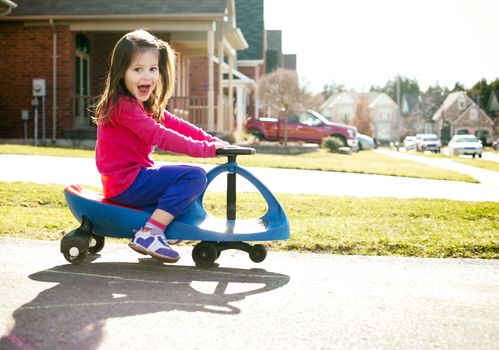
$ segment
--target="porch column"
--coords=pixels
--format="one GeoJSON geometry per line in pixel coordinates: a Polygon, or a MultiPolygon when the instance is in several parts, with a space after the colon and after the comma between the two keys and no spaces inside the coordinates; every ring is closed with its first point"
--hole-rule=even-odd
{"type": "Polygon", "coordinates": [[[214,118],[214,64],[213,60],[214,54],[214,31],[210,29],[207,33],[207,45],[208,67],[208,80],[207,103],[208,120],[207,127],[208,131],[215,131],[214,118]]]}
{"type": "Polygon", "coordinates": [[[234,107],[233,100],[234,93],[233,78],[233,72],[234,56],[230,53],[228,57],[229,70],[228,75],[229,80],[228,93],[228,101],[229,105],[228,112],[229,110],[228,115],[226,119],[228,120],[228,131],[232,132],[233,130],[234,107]]]}
{"type": "Polygon", "coordinates": [[[260,104],[259,97],[259,89],[257,84],[254,90],[254,112],[253,117],[258,119],[259,117],[260,104]]]}
{"type": "Polygon", "coordinates": [[[236,104],[237,102],[236,108],[237,112],[236,121],[236,131],[238,135],[242,135],[243,131],[243,124],[246,114],[246,95],[243,86],[237,86],[236,91],[236,104]]]}
{"type": "Polygon", "coordinates": [[[224,116],[223,93],[223,74],[224,52],[223,36],[220,34],[217,42],[218,46],[218,73],[217,106],[217,120],[216,129],[219,133],[224,131],[224,116]]]}
{"type": "Polygon", "coordinates": [[[255,77],[254,79],[257,83],[253,93],[254,93],[254,112],[253,117],[258,119],[259,117],[260,104],[259,97],[259,93],[258,82],[260,78],[260,66],[258,63],[255,68],[255,77]]]}

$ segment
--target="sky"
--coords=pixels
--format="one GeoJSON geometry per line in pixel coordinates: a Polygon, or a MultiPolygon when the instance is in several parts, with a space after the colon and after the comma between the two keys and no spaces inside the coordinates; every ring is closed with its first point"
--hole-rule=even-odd
{"type": "Polygon", "coordinates": [[[489,83],[499,77],[499,0],[300,0],[264,0],[265,29],[282,30],[283,54],[297,54],[297,70],[300,77],[308,86],[310,91],[317,93],[328,83],[342,84],[357,91],[368,91],[372,85],[384,87],[386,82],[398,75],[417,80],[421,90],[425,91],[428,86],[437,84],[451,88],[458,82],[469,88],[484,77],[489,83]]]}

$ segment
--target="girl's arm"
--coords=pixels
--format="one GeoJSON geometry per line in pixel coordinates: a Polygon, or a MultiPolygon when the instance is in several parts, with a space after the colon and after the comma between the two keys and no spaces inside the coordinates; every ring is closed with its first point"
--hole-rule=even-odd
{"type": "Polygon", "coordinates": [[[159,149],[187,155],[194,157],[215,157],[215,152],[218,143],[218,139],[214,138],[202,140],[195,139],[190,135],[185,135],[164,125],[158,123],[146,114],[144,110],[136,103],[125,101],[119,109],[119,114],[115,121],[127,128],[142,139],[146,143],[150,145],[156,145],[159,149]]]}
{"type": "Polygon", "coordinates": [[[168,128],[186,136],[188,136],[195,140],[213,142],[218,141],[222,141],[218,138],[214,137],[206,132],[200,128],[176,116],[171,114],[167,111],[165,111],[164,116],[163,125],[168,128]]]}

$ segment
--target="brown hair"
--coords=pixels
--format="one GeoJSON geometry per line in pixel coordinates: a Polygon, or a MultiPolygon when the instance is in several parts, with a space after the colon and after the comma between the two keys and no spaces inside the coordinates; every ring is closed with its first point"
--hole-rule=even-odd
{"type": "Polygon", "coordinates": [[[107,76],[104,89],[97,104],[93,119],[96,124],[104,124],[109,122],[110,114],[117,107],[119,96],[132,96],[125,86],[124,77],[126,71],[132,62],[134,56],[143,51],[149,49],[154,49],[158,50],[159,56],[158,66],[159,68],[160,78],[149,99],[144,102],[144,108],[150,113],[156,121],[160,121],[163,117],[164,111],[173,91],[174,83],[175,61],[175,53],[168,43],[157,38],[147,30],[141,29],[125,34],[116,44],[112,53],[110,67],[107,76]]]}

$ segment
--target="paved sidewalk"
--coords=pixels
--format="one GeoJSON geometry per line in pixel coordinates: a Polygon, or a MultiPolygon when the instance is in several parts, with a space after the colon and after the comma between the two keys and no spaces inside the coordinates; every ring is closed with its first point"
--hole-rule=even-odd
{"type": "Polygon", "coordinates": [[[266,260],[259,264],[252,263],[244,252],[224,251],[220,258],[220,268],[196,269],[190,257],[190,248],[181,246],[182,259],[176,265],[162,265],[133,252],[124,244],[107,244],[94,261],[75,266],[66,262],[58,250],[59,242],[27,240],[0,237],[0,350],[129,349],[145,350],[154,349],[355,349],[496,349],[499,342],[499,260],[431,259],[326,255],[270,252],[266,260]]]}
{"type": "MultiPolygon", "coordinates": [[[[439,198],[469,201],[488,201],[499,202],[499,189],[484,185],[452,181],[420,179],[389,176],[345,173],[317,171],[264,168],[247,168],[275,193],[316,194],[361,197],[427,198],[439,198]]],[[[0,181],[14,182],[13,181],[44,183],[55,183],[67,185],[76,183],[101,187],[100,179],[96,169],[94,158],[81,158],[15,155],[0,155],[0,181]]],[[[226,191],[225,176],[218,176],[209,187],[209,191],[226,191]]],[[[254,186],[241,178],[238,182],[237,191],[255,191],[254,186]]],[[[208,170],[214,167],[210,165],[198,165],[208,170]]],[[[157,164],[168,164],[163,162],[157,164]]]]}

